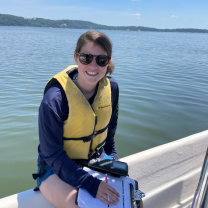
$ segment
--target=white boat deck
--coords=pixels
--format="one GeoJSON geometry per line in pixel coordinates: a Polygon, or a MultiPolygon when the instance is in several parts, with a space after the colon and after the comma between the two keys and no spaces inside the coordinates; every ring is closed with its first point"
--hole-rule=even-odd
{"type": "MultiPolygon", "coordinates": [[[[208,130],[164,145],[162,145],[124,158],[121,159],[129,164],[129,174],[131,178],[138,181],[140,190],[145,191],[146,196],[143,200],[144,204],[144,208],[190,208],[192,203],[193,198],[199,179],[201,170],[208,144],[208,130]]],[[[40,192],[33,192],[32,189],[17,194],[0,199],[0,208],[54,208],[54,206],[45,199],[40,192]]]]}

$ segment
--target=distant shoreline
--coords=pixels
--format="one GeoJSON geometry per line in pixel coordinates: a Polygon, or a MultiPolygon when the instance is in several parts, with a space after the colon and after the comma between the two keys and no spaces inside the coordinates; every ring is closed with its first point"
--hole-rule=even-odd
{"type": "MultiPolygon", "coordinates": [[[[131,32],[137,32],[137,31],[133,31],[129,30],[131,31],[121,30],[114,30],[110,29],[112,30],[106,29],[90,29],[74,28],[63,28],[47,27],[41,27],[25,26],[4,26],[0,25],[0,27],[17,27],[30,28],[51,29],[66,29],[77,30],[75,29],[82,30],[87,30],[85,31],[92,30],[101,30],[112,31],[116,31],[131,32]]],[[[189,32],[181,31],[177,31],[177,33],[208,33],[208,32],[189,32]]],[[[138,31],[140,32],[166,32],[164,31],[154,31],[148,30],[150,31],[138,31]]],[[[170,31],[168,32],[170,33],[174,33],[176,32],[170,31]]]]}
{"type": "Polygon", "coordinates": [[[32,27],[43,28],[74,29],[95,30],[108,30],[129,31],[136,31],[141,32],[139,31],[160,32],[183,32],[188,33],[186,32],[193,33],[208,33],[208,29],[183,28],[173,29],[160,29],[147,27],[139,26],[110,26],[102,25],[94,23],[88,21],[76,20],[54,20],[39,18],[27,18],[6,14],[0,14],[0,26],[4,26],[25,27],[32,27]]]}

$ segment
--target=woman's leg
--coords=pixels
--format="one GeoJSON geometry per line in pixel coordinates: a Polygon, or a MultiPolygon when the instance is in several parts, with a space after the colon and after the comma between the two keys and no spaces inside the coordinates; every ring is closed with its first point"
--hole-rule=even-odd
{"type": "Polygon", "coordinates": [[[48,201],[58,208],[79,208],[76,204],[75,206],[75,202],[77,191],[75,188],[68,184],[64,182],[55,174],[54,174],[50,176],[44,181],[43,181],[39,187],[39,188],[41,192],[48,201]]]}

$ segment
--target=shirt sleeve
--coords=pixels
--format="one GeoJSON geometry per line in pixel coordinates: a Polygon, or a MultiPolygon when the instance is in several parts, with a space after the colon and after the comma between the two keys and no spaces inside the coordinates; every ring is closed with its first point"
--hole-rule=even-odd
{"type": "Polygon", "coordinates": [[[116,132],[117,126],[118,115],[119,105],[119,90],[117,82],[111,77],[109,77],[109,78],[111,85],[111,90],[112,108],[112,114],[108,129],[108,135],[107,133],[106,143],[104,146],[104,150],[107,155],[115,156],[113,157],[116,159],[120,158],[119,157],[117,154],[117,153],[115,145],[114,136],[116,132]]]}
{"type": "Polygon", "coordinates": [[[60,179],[76,188],[83,188],[87,190],[93,197],[96,197],[97,192],[99,185],[101,181],[95,178],[86,172],[71,159],[70,159],[66,153],[63,149],[63,122],[68,114],[67,110],[68,106],[64,109],[63,102],[67,102],[65,94],[60,88],[55,86],[50,88],[45,95],[39,109],[39,137],[40,143],[39,148],[39,154],[42,159],[50,166],[53,171],[60,179]]]}

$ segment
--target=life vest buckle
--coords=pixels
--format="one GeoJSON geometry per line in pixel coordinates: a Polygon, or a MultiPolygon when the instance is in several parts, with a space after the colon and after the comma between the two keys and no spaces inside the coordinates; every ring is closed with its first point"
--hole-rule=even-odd
{"type": "Polygon", "coordinates": [[[94,137],[95,139],[96,134],[93,134],[89,136],[84,138],[83,141],[84,143],[87,142],[91,141],[94,137]]]}
{"type": "Polygon", "coordinates": [[[96,147],[95,152],[97,158],[101,156],[100,155],[98,148],[97,149],[96,147]]]}

